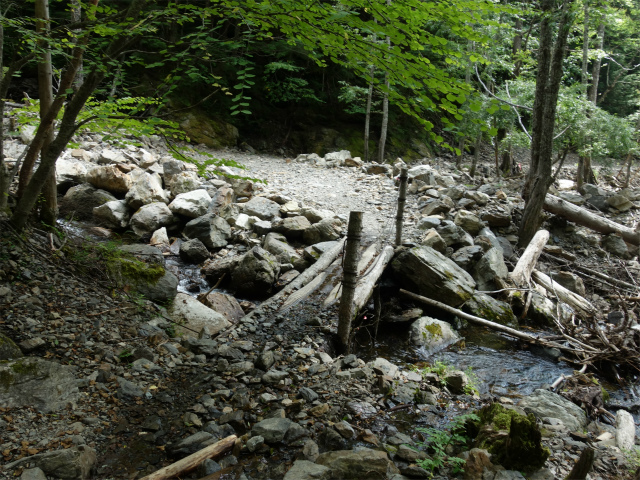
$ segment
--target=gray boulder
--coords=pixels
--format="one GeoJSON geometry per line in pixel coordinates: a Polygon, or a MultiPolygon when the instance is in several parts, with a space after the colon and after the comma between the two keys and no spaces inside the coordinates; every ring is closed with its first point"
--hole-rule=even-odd
{"type": "Polygon", "coordinates": [[[317,209],[310,207],[301,207],[300,214],[306,217],[312,224],[320,221],[324,219],[329,219],[335,217],[335,213],[330,210],[317,209]]]}
{"type": "Polygon", "coordinates": [[[196,336],[205,326],[210,334],[214,334],[231,325],[224,316],[207,307],[191,296],[183,293],[178,293],[168,311],[169,314],[177,325],[176,330],[177,332],[187,336],[196,336]]]}
{"type": "Polygon", "coordinates": [[[326,218],[306,229],[303,234],[303,241],[308,244],[313,244],[335,240],[339,239],[342,235],[342,222],[336,218],[326,218]]]}
{"type": "Polygon", "coordinates": [[[201,188],[202,182],[197,173],[193,171],[183,171],[173,174],[167,175],[165,168],[165,176],[164,178],[166,187],[170,190],[172,196],[174,197],[180,194],[189,192],[201,188]]]}
{"type": "Polygon", "coordinates": [[[445,252],[447,247],[446,243],[439,234],[434,228],[430,228],[425,234],[421,240],[421,244],[432,248],[441,253],[445,252]]]}
{"type": "Polygon", "coordinates": [[[212,213],[210,213],[194,219],[187,223],[183,231],[184,235],[189,238],[196,238],[202,241],[205,246],[210,249],[215,249],[223,247],[227,245],[227,241],[231,233],[231,228],[226,220],[212,213]]]}
{"type": "Polygon", "coordinates": [[[497,323],[514,328],[518,328],[518,322],[509,304],[500,301],[480,292],[476,292],[471,299],[466,302],[464,306],[465,311],[475,316],[497,323]]]}
{"type": "Polygon", "coordinates": [[[587,425],[588,421],[584,411],[579,407],[570,401],[559,395],[549,391],[541,389],[536,389],[534,393],[522,399],[519,405],[527,413],[532,413],[538,418],[554,418],[559,420],[572,431],[578,431],[582,432],[587,425]]]}
{"type": "Polygon", "coordinates": [[[130,211],[125,200],[113,200],[93,208],[93,216],[100,224],[108,228],[119,229],[124,228],[129,224],[130,218],[130,211]]]}
{"type": "Polygon", "coordinates": [[[302,238],[304,234],[311,226],[311,224],[307,218],[299,215],[300,216],[295,216],[286,218],[277,224],[276,229],[281,233],[287,237],[293,239],[302,238]]]}
{"type": "Polygon", "coordinates": [[[267,234],[263,243],[263,248],[274,256],[280,264],[285,264],[290,263],[297,267],[302,262],[306,263],[298,252],[286,242],[286,238],[282,235],[278,233],[274,232],[267,234]]]}
{"type": "Polygon", "coordinates": [[[584,296],[586,295],[586,290],[583,282],[581,278],[575,274],[565,271],[561,271],[559,272],[551,272],[550,277],[556,282],[566,288],[579,295],[584,296]]]}
{"type": "Polygon", "coordinates": [[[38,454],[28,459],[35,466],[40,469],[50,478],[55,478],[65,480],[85,480],[91,478],[97,459],[96,451],[92,448],[86,445],[81,445],[65,449],[52,451],[42,454],[38,454]]]}
{"type": "Polygon", "coordinates": [[[452,261],[432,248],[425,246],[420,246],[403,251],[392,263],[392,270],[397,281],[403,288],[424,296],[435,299],[448,305],[456,307],[462,304],[472,296],[476,284],[471,276],[452,261]]]}
{"type": "Polygon", "coordinates": [[[140,261],[147,263],[151,263],[164,266],[165,262],[162,252],[159,248],[149,245],[137,243],[137,244],[122,245],[119,249],[124,252],[133,256],[140,261]]]}
{"type": "Polygon", "coordinates": [[[229,322],[234,324],[238,322],[245,314],[237,300],[233,296],[220,292],[212,291],[204,296],[199,296],[198,300],[202,302],[206,306],[223,315],[229,322]]]}
{"type": "Polygon", "coordinates": [[[436,185],[436,176],[439,176],[433,169],[432,167],[425,165],[418,165],[408,170],[408,178],[422,181],[428,185],[436,185]]]}
{"type": "Polygon", "coordinates": [[[616,430],[615,434],[616,446],[623,451],[632,449],[635,444],[635,425],[633,416],[625,410],[620,409],[616,414],[616,430]]]}
{"type": "Polygon", "coordinates": [[[236,267],[231,273],[231,288],[241,295],[252,297],[263,297],[269,293],[280,272],[280,265],[274,256],[267,251],[257,246],[244,255],[236,267]]]}
{"type": "Polygon", "coordinates": [[[292,466],[285,475],[283,480],[331,480],[331,471],[328,467],[311,462],[307,460],[296,460],[292,466]]]}
{"type": "Polygon", "coordinates": [[[210,253],[204,243],[198,239],[192,239],[181,243],[179,252],[180,258],[187,262],[198,264],[203,262],[210,257],[210,253]]]}
{"type": "Polygon", "coordinates": [[[481,246],[477,245],[473,245],[460,248],[453,253],[450,258],[459,266],[466,271],[470,272],[472,268],[482,257],[484,252],[481,246]]]}
{"type": "Polygon", "coordinates": [[[98,166],[89,171],[87,175],[87,181],[96,188],[105,190],[117,194],[126,194],[132,186],[132,180],[130,174],[126,173],[115,165],[108,165],[104,166],[98,166]]]}
{"type": "Polygon", "coordinates": [[[179,282],[178,277],[168,270],[165,269],[164,273],[156,281],[146,281],[139,279],[137,281],[133,281],[133,288],[147,299],[159,304],[164,304],[174,299],[177,293],[177,289],[179,282]]]}
{"type": "Polygon", "coordinates": [[[71,159],[59,158],[56,162],[56,183],[59,191],[64,191],[72,186],[81,184],[86,182],[88,169],[87,167],[87,163],[71,159]]]}
{"type": "Polygon", "coordinates": [[[0,332],[0,361],[7,360],[17,359],[18,358],[23,357],[22,351],[20,349],[12,339],[0,332]]]}
{"type": "Polygon", "coordinates": [[[475,265],[472,271],[472,276],[476,281],[478,290],[490,291],[504,288],[508,274],[508,270],[504,260],[502,252],[500,249],[494,247],[489,249],[475,265]]]}
{"type": "Polygon", "coordinates": [[[447,322],[442,321],[424,316],[412,323],[410,329],[410,340],[412,344],[425,347],[428,356],[444,349],[453,344],[458,342],[461,338],[451,327],[447,322]]]}
{"type": "Polygon", "coordinates": [[[108,202],[117,201],[116,197],[107,191],[98,189],[89,184],[83,184],[71,188],[66,192],[65,196],[61,199],[59,207],[61,214],[67,216],[73,216],[73,218],[83,220],[91,220],[93,217],[93,211],[95,207],[98,207],[108,202]]]}
{"type": "Polygon", "coordinates": [[[26,357],[0,363],[0,407],[8,408],[32,406],[43,412],[51,412],[66,407],[69,402],[74,402],[78,399],[79,393],[75,378],[72,368],[36,357],[26,357]]]}
{"type": "Polygon", "coordinates": [[[474,244],[472,236],[466,231],[449,220],[444,220],[436,230],[448,246],[456,247],[471,246],[474,244]]]}
{"type": "Polygon", "coordinates": [[[255,197],[244,204],[244,213],[251,216],[256,216],[263,220],[272,220],[279,217],[280,208],[279,204],[264,197],[255,197]]]}
{"type": "Polygon", "coordinates": [[[610,234],[603,237],[602,242],[602,247],[607,251],[618,257],[625,259],[629,257],[629,251],[627,246],[625,242],[620,235],[616,234],[610,234]]]}
{"type": "Polygon", "coordinates": [[[165,203],[159,202],[155,202],[143,206],[134,213],[130,220],[130,224],[135,234],[141,237],[149,235],[161,227],[165,226],[169,226],[174,223],[174,216],[165,203]]]}
{"type": "Polygon", "coordinates": [[[391,476],[400,472],[388,457],[387,452],[363,448],[357,451],[351,450],[343,450],[327,452],[318,456],[316,463],[327,467],[331,470],[332,478],[339,478],[345,480],[377,480],[389,478],[391,476]]]}
{"type": "Polygon", "coordinates": [[[282,442],[287,432],[292,426],[295,423],[286,418],[269,418],[253,425],[251,432],[252,436],[259,436],[263,437],[265,442],[270,444],[282,442]]]}
{"type": "Polygon", "coordinates": [[[163,189],[162,180],[158,174],[150,174],[140,169],[136,169],[129,173],[131,180],[131,187],[126,194],[125,199],[128,204],[134,211],[145,205],[157,202],[167,203],[169,200],[168,196],[163,189]]]}
{"type": "Polygon", "coordinates": [[[212,200],[206,190],[200,189],[177,195],[168,206],[171,211],[175,214],[179,214],[191,218],[196,218],[206,214],[210,205],[212,200]]]}
{"type": "Polygon", "coordinates": [[[458,226],[462,228],[466,231],[472,235],[477,235],[484,226],[484,223],[474,214],[466,210],[459,210],[456,215],[454,222],[458,226]]]}

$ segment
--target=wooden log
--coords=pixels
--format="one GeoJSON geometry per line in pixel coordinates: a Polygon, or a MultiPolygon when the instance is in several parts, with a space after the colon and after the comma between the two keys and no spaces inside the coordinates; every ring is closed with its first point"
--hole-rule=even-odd
{"type": "Polygon", "coordinates": [[[510,278],[515,284],[517,286],[521,287],[528,286],[532,272],[541,253],[549,238],[549,232],[545,230],[539,230],[534,236],[521,257],[518,261],[514,269],[510,274],[510,278]]]}
{"type": "Polygon", "coordinates": [[[634,245],[640,245],[640,232],[635,231],[631,228],[621,225],[587,210],[572,204],[553,195],[547,194],[545,198],[544,209],[552,213],[578,224],[604,234],[617,233],[628,243],[634,245]]]}
{"type": "Polygon", "coordinates": [[[327,268],[338,256],[342,251],[346,238],[342,238],[336,245],[326,252],[310,267],[297,277],[281,291],[264,302],[257,308],[242,319],[251,319],[256,315],[264,313],[266,309],[271,307],[276,303],[296,290],[301,288],[314,278],[321,272],[327,268]]]}
{"type": "Polygon", "coordinates": [[[231,435],[211,445],[204,448],[197,452],[155,472],[146,476],[141,480],[167,480],[181,475],[194,469],[207,459],[214,458],[233,448],[237,438],[236,435],[231,435]]]}
{"type": "Polygon", "coordinates": [[[401,167],[401,171],[399,179],[400,183],[399,188],[399,193],[397,210],[396,221],[396,230],[395,245],[399,247],[402,243],[403,217],[403,214],[406,201],[407,192],[408,174],[408,170],[406,166],[401,167]]]}
{"type": "MultiPolygon", "coordinates": [[[[368,247],[362,255],[358,263],[358,269],[359,275],[363,275],[369,264],[375,257],[378,251],[378,245],[375,243],[368,247]]],[[[341,294],[341,282],[334,287],[326,298],[323,304],[326,307],[333,305],[340,298],[341,294]]]]}
{"type": "Polygon", "coordinates": [[[365,276],[360,279],[357,284],[354,296],[354,304],[356,312],[362,309],[372,295],[375,285],[394,255],[394,249],[390,246],[386,246],[378,257],[374,265],[365,276]]]}
{"type": "Polygon", "coordinates": [[[582,452],[578,460],[569,474],[564,480],[585,480],[588,474],[592,468],[594,463],[595,457],[595,452],[593,448],[587,446],[582,452]]]}
{"type": "Polygon", "coordinates": [[[515,338],[521,339],[533,344],[541,345],[547,347],[557,348],[564,351],[575,352],[575,349],[550,341],[545,340],[518,330],[468,314],[460,310],[429,298],[421,296],[403,289],[400,289],[399,293],[412,299],[420,302],[440,309],[476,324],[484,326],[501,332],[515,338]]]}
{"type": "Polygon", "coordinates": [[[279,311],[283,312],[289,309],[293,306],[299,303],[321,286],[329,274],[328,271],[331,267],[337,266],[341,259],[336,259],[330,266],[329,268],[319,274],[305,286],[291,294],[280,307],[279,311]]]}
{"type": "Polygon", "coordinates": [[[569,305],[575,310],[591,315],[595,314],[595,308],[590,302],[583,297],[567,289],[558,283],[554,281],[547,275],[537,270],[533,270],[532,277],[534,281],[542,286],[549,292],[554,294],[563,302],[569,305]]]}
{"type": "Polygon", "coordinates": [[[350,214],[344,259],[343,268],[342,293],[340,303],[338,323],[338,335],[341,346],[345,351],[349,352],[349,341],[351,330],[351,325],[355,312],[353,303],[358,272],[357,268],[358,260],[358,255],[362,230],[362,212],[351,211],[350,214]]]}

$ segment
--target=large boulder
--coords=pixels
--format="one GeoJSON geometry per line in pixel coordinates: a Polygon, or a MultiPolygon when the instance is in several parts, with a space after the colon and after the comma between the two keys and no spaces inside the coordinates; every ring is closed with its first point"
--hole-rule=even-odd
{"type": "Polygon", "coordinates": [[[62,215],[71,216],[75,219],[86,220],[91,220],[93,217],[93,209],[102,205],[108,202],[117,201],[116,197],[107,191],[96,188],[89,184],[82,184],[70,188],[60,202],[59,208],[62,215]]]}
{"type": "Polygon", "coordinates": [[[191,218],[196,218],[206,214],[210,205],[212,200],[206,190],[200,189],[177,195],[169,205],[169,209],[175,214],[179,214],[191,218]]]}
{"type": "Polygon", "coordinates": [[[299,215],[297,216],[289,217],[282,220],[277,226],[277,230],[288,238],[294,239],[301,238],[306,231],[312,226],[308,219],[303,216],[299,215]]]}
{"type": "Polygon", "coordinates": [[[514,328],[518,328],[518,322],[509,304],[495,299],[483,293],[477,292],[464,304],[464,310],[473,315],[493,322],[514,328]]]}
{"type": "Polygon", "coordinates": [[[198,238],[208,249],[215,249],[223,247],[227,245],[227,241],[231,233],[231,228],[226,220],[214,214],[210,213],[194,219],[187,223],[182,233],[188,238],[198,238]]]}
{"type": "Polygon", "coordinates": [[[269,293],[277,278],[280,272],[280,267],[278,261],[268,252],[260,247],[256,246],[244,255],[236,267],[231,274],[231,288],[241,295],[249,297],[263,297],[269,293]]]}
{"type": "Polygon", "coordinates": [[[484,226],[483,222],[473,213],[466,210],[459,210],[455,216],[454,223],[468,232],[472,235],[477,235],[484,226]]]}
{"type": "Polygon", "coordinates": [[[231,295],[216,291],[212,291],[197,297],[204,305],[221,314],[230,322],[234,324],[238,322],[245,314],[237,300],[231,295]]]}
{"type": "Polygon", "coordinates": [[[174,299],[177,293],[177,288],[180,280],[171,272],[165,269],[164,273],[156,281],[144,281],[140,279],[132,284],[136,291],[147,299],[159,304],[164,304],[174,299]]]}
{"type": "Polygon", "coordinates": [[[398,469],[388,457],[387,452],[363,448],[357,451],[351,450],[344,450],[332,451],[321,454],[317,459],[316,463],[327,467],[331,470],[332,478],[337,478],[345,480],[377,480],[389,478],[393,475],[399,473],[398,469]]]}
{"type": "Polygon", "coordinates": [[[202,181],[196,172],[192,171],[182,171],[178,173],[170,175],[165,174],[165,185],[170,191],[172,196],[174,197],[180,194],[189,192],[195,190],[200,189],[202,185],[202,181]]]}
{"type": "Polygon", "coordinates": [[[126,173],[115,165],[107,165],[93,168],[87,175],[87,181],[96,188],[106,190],[115,194],[126,194],[132,186],[132,180],[130,174],[126,173]]]}
{"type": "Polygon", "coordinates": [[[270,444],[274,443],[278,443],[283,441],[287,432],[294,424],[294,422],[286,418],[277,418],[268,418],[253,425],[251,432],[253,436],[259,436],[263,437],[265,442],[270,444]]]}
{"type": "Polygon", "coordinates": [[[461,338],[451,327],[447,322],[442,321],[424,316],[413,322],[410,328],[410,342],[415,345],[424,346],[428,355],[438,352],[459,341],[461,338]]]}
{"type": "Polygon", "coordinates": [[[176,329],[177,333],[192,337],[196,337],[205,326],[210,334],[214,334],[231,325],[224,316],[207,307],[191,296],[183,293],[178,293],[167,311],[176,324],[176,329]]]}
{"type": "Polygon", "coordinates": [[[472,272],[472,276],[476,281],[478,290],[490,291],[500,289],[505,287],[508,274],[508,270],[503,257],[501,249],[493,247],[489,249],[475,265],[472,272]]]}
{"type": "Polygon", "coordinates": [[[312,225],[303,232],[303,241],[308,244],[318,244],[316,243],[331,241],[339,239],[342,235],[342,221],[337,218],[326,218],[312,225]]]}
{"type": "Polygon", "coordinates": [[[280,205],[277,203],[264,197],[255,197],[244,204],[244,213],[251,216],[256,216],[263,220],[272,220],[279,217],[280,209],[280,205]]]}
{"type": "Polygon", "coordinates": [[[134,211],[145,205],[155,202],[160,202],[167,203],[169,200],[168,196],[163,189],[161,177],[157,174],[150,174],[140,169],[135,169],[130,174],[132,185],[125,197],[128,204],[134,211]]]}
{"type": "Polygon", "coordinates": [[[402,251],[392,263],[392,269],[397,282],[404,288],[420,295],[435,299],[448,305],[456,307],[462,304],[472,296],[476,283],[470,275],[452,261],[432,248],[425,246],[420,246],[402,251]]]}
{"type": "Polygon", "coordinates": [[[14,359],[24,357],[20,349],[13,340],[0,332],[0,361],[14,359]]]}
{"type": "Polygon", "coordinates": [[[456,247],[471,246],[474,244],[472,236],[462,228],[448,220],[444,220],[436,229],[438,233],[448,246],[456,247]]]}
{"type": "Polygon", "coordinates": [[[141,237],[147,235],[149,235],[161,227],[171,225],[175,220],[172,213],[167,206],[167,205],[161,202],[155,202],[150,204],[142,206],[131,218],[130,224],[135,234],[141,237]]]}
{"type": "Polygon", "coordinates": [[[56,183],[59,191],[65,191],[72,186],[81,184],[86,182],[88,170],[87,163],[71,159],[59,158],[56,162],[56,183]]]}
{"type": "Polygon", "coordinates": [[[210,253],[202,241],[196,238],[181,243],[179,251],[180,258],[187,262],[198,264],[203,262],[210,257],[210,253]]]}
{"type": "Polygon", "coordinates": [[[119,229],[125,228],[129,223],[131,214],[129,209],[125,200],[113,200],[93,208],[93,216],[98,222],[100,224],[108,228],[119,229]]]}
{"type": "Polygon", "coordinates": [[[536,389],[532,394],[522,399],[518,406],[528,413],[533,413],[536,417],[541,419],[548,418],[554,418],[560,420],[569,430],[582,432],[587,425],[588,421],[584,411],[579,407],[565,398],[555,393],[541,389],[536,389]]]}
{"type": "MultiPolygon", "coordinates": [[[[215,213],[226,218],[222,213],[225,207],[230,207],[233,205],[234,193],[233,189],[228,186],[223,186],[218,189],[212,197],[212,200],[209,207],[208,212],[211,213],[215,213]]],[[[237,214],[233,215],[237,217],[237,214]]]]}
{"type": "Polygon", "coordinates": [[[72,367],[53,362],[37,357],[25,357],[8,361],[0,362],[0,407],[8,408],[32,406],[43,412],[51,412],[66,407],[68,403],[76,401],[80,395],[72,367]]]}
{"type": "Polygon", "coordinates": [[[267,234],[263,243],[263,248],[274,256],[280,264],[293,264],[294,266],[304,261],[301,255],[291,246],[286,242],[286,238],[282,235],[278,233],[273,232],[268,234],[267,234]]]}

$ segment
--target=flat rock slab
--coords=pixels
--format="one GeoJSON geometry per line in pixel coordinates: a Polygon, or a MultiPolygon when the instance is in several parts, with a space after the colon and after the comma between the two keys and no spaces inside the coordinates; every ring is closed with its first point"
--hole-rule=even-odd
{"type": "Polygon", "coordinates": [[[362,449],[357,451],[349,450],[344,450],[328,452],[321,454],[316,461],[317,464],[326,466],[331,470],[332,478],[339,478],[345,480],[377,480],[387,478],[394,474],[399,473],[398,469],[388,457],[387,453],[382,451],[367,449],[362,449]]]}
{"type": "Polygon", "coordinates": [[[70,402],[75,402],[78,398],[79,392],[72,368],[36,357],[26,357],[11,361],[0,362],[0,407],[8,408],[13,407],[33,406],[44,412],[56,411],[64,407],[70,402]]]}
{"type": "Polygon", "coordinates": [[[583,431],[587,424],[587,418],[583,410],[572,402],[557,394],[541,389],[536,389],[534,393],[525,398],[520,402],[519,407],[523,409],[528,413],[532,413],[539,418],[555,418],[561,421],[567,427],[571,430],[583,431]]]}

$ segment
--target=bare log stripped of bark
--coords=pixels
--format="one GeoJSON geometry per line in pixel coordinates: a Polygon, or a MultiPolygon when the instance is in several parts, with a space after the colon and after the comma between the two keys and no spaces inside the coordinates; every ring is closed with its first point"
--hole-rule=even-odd
{"type": "Polygon", "coordinates": [[[521,287],[528,286],[532,272],[541,253],[549,238],[549,232],[545,230],[539,230],[534,236],[516,265],[514,269],[510,274],[510,278],[516,285],[521,287]]]}
{"type": "Polygon", "coordinates": [[[640,245],[640,232],[636,232],[631,228],[621,225],[552,195],[547,193],[544,204],[544,209],[578,224],[604,234],[617,233],[628,243],[635,245],[640,245]]]}
{"type": "MultiPolygon", "coordinates": [[[[359,275],[363,275],[366,269],[375,257],[378,251],[378,245],[374,243],[367,248],[363,253],[358,263],[358,269],[359,275]]],[[[323,303],[325,307],[331,306],[340,298],[341,292],[341,282],[333,288],[323,303]]]]}
{"type": "Polygon", "coordinates": [[[330,266],[329,268],[324,271],[319,273],[315,278],[302,288],[291,294],[280,307],[280,311],[282,312],[287,310],[293,306],[299,303],[312,293],[319,287],[320,287],[328,275],[328,270],[335,265],[336,267],[340,260],[336,259],[330,266]]]}
{"type": "Polygon", "coordinates": [[[196,468],[201,463],[205,460],[216,457],[233,448],[237,438],[236,435],[231,435],[197,452],[155,472],[146,476],[141,480],[166,480],[176,477],[196,468]]]}
{"type": "Polygon", "coordinates": [[[554,281],[547,275],[535,269],[532,274],[533,280],[545,288],[550,293],[554,294],[563,302],[571,306],[574,310],[582,312],[589,315],[592,315],[596,312],[594,306],[587,300],[581,296],[567,289],[558,283],[554,281]]]}
{"type": "Polygon", "coordinates": [[[374,265],[365,276],[360,279],[357,284],[354,299],[355,311],[358,312],[368,301],[378,280],[383,273],[389,261],[393,258],[394,250],[392,246],[386,246],[376,260],[374,265]]]}

